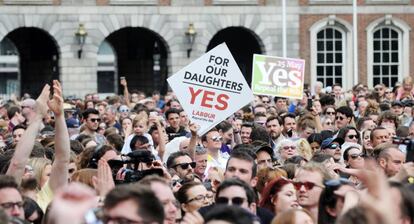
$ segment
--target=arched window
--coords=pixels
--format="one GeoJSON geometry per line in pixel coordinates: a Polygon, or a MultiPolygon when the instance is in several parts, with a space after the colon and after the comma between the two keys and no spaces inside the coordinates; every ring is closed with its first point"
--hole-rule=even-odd
{"type": "Polygon", "coordinates": [[[336,18],[333,14],[327,17],[318,21],[311,26],[309,30],[310,32],[310,43],[311,57],[310,55],[311,86],[314,86],[317,81],[319,81],[323,83],[325,87],[330,86],[336,83],[342,85],[343,88],[348,89],[353,86],[352,65],[353,67],[352,56],[352,26],[347,22],[339,18],[336,18]]]}
{"type": "Polygon", "coordinates": [[[372,74],[373,78],[373,86],[380,84],[384,84],[387,86],[393,86],[398,80],[399,72],[399,68],[401,63],[400,56],[400,48],[399,33],[394,29],[390,27],[380,27],[373,32],[373,60],[372,64],[373,72],[372,74]]]}
{"type": "Polygon", "coordinates": [[[410,27],[405,22],[390,15],[388,15],[374,21],[366,27],[367,35],[367,76],[368,86],[371,87],[382,83],[389,87],[393,87],[397,81],[401,81],[403,77],[409,75],[409,35],[410,27]]]}
{"type": "Polygon", "coordinates": [[[324,83],[324,86],[331,86],[336,83],[338,83],[342,85],[343,81],[344,67],[344,42],[343,33],[339,30],[335,28],[328,27],[323,29],[317,33],[316,61],[316,80],[324,83]]]}

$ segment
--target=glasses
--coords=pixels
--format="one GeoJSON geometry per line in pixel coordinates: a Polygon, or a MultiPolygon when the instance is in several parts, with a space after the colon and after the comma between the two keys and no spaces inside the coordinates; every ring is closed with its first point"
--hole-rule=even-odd
{"type": "Polygon", "coordinates": [[[183,169],[185,170],[189,168],[190,165],[193,169],[196,167],[196,162],[192,162],[190,163],[183,163],[174,165],[174,168],[178,166],[179,166],[183,169]]]}
{"type": "Polygon", "coordinates": [[[215,136],[211,137],[211,140],[217,142],[221,141],[222,139],[222,137],[220,136],[215,136]]]}
{"type": "Polygon", "coordinates": [[[391,94],[393,92],[389,91],[385,91],[385,94],[391,94]]]}
{"type": "Polygon", "coordinates": [[[193,201],[203,201],[207,199],[212,199],[213,196],[211,195],[199,195],[193,198],[188,200],[186,203],[189,203],[193,201]]]}
{"type": "Polygon", "coordinates": [[[358,139],[358,135],[348,135],[347,137],[350,139],[355,139],[353,138],[358,139]]]}
{"type": "Polygon", "coordinates": [[[1,207],[4,209],[11,209],[17,206],[19,210],[20,209],[23,207],[23,202],[6,202],[8,203],[4,203],[0,204],[0,208],[1,207]]]}
{"type": "Polygon", "coordinates": [[[335,112],[328,112],[327,110],[326,114],[329,115],[335,115],[335,112]]]}
{"type": "Polygon", "coordinates": [[[340,145],[338,144],[332,144],[328,146],[327,149],[329,149],[334,150],[339,148],[340,150],[340,145]]]}
{"type": "Polygon", "coordinates": [[[231,205],[235,205],[239,206],[243,204],[246,199],[241,197],[235,197],[230,199],[225,197],[219,197],[216,199],[216,203],[219,204],[227,204],[228,206],[229,202],[230,201],[231,201],[231,205]]]}
{"type": "Polygon", "coordinates": [[[326,122],[326,125],[333,125],[335,123],[331,122],[326,122]]]}
{"type": "Polygon", "coordinates": [[[296,148],[296,146],[283,146],[282,149],[285,150],[289,150],[290,149],[295,150],[296,148]]]}
{"type": "Polygon", "coordinates": [[[312,182],[293,182],[293,184],[296,190],[299,191],[302,187],[303,185],[307,191],[312,190],[315,186],[319,187],[324,188],[324,187],[312,182]]]}
{"type": "Polygon", "coordinates": [[[365,154],[363,153],[359,153],[361,154],[352,154],[351,153],[350,158],[355,159],[359,158],[357,157],[364,158],[365,158],[365,154]]]}
{"type": "Polygon", "coordinates": [[[129,112],[129,109],[121,109],[120,112],[129,112]]]}
{"type": "Polygon", "coordinates": [[[270,103],[270,101],[261,101],[264,103],[270,103]]]}
{"type": "Polygon", "coordinates": [[[336,116],[335,119],[338,120],[344,120],[346,118],[341,116],[336,116]]]}
{"type": "Polygon", "coordinates": [[[93,122],[101,122],[101,119],[99,118],[91,118],[90,121],[93,122]]]}

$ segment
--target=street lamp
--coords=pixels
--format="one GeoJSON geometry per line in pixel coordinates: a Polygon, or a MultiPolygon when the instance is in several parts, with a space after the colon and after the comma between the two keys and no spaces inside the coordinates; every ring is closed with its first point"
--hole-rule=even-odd
{"type": "Polygon", "coordinates": [[[195,39],[195,37],[197,33],[195,30],[193,23],[190,23],[185,34],[187,38],[188,47],[187,50],[187,57],[190,58],[191,53],[192,49],[195,39]]]}
{"type": "Polygon", "coordinates": [[[85,45],[85,41],[87,34],[87,33],[85,29],[84,24],[79,24],[78,30],[76,31],[75,36],[78,42],[79,47],[78,54],[78,58],[80,59],[82,55],[83,47],[84,43],[85,45]]]}

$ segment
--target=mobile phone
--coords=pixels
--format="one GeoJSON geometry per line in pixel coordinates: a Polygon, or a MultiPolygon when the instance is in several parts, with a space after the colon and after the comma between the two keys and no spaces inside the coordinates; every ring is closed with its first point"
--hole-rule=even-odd
{"type": "Polygon", "coordinates": [[[125,76],[121,76],[120,79],[121,80],[125,80],[125,76]]]}
{"type": "Polygon", "coordinates": [[[151,116],[149,117],[154,117],[158,116],[158,112],[154,111],[151,111],[149,115],[151,116]]]}

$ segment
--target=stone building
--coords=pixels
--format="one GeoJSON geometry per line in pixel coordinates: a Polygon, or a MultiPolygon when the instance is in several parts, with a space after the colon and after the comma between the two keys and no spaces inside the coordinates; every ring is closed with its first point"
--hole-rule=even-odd
{"type": "MultiPolygon", "coordinates": [[[[164,92],[169,88],[165,79],[219,43],[226,42],[249,83],[251,79],[252,54],[256,53],[277,56],[282,56],[282,14],[281,0],[0,0],[0,94],[25,93],[37,94],[44,83],[56,79],[61,80],[66,94],[81,97],[87,93],[97,92],[102,94],[119,93],[122,89],[119,84],[119,77],[127,77],[129,88],[150,92],[154,90],[164,92]],[[192,28],[196,31],[196,36],[188,35],[192,28]],[[87,33],[79,35],[79,31],[87,33]]],[[[375,83],[384,83],[391,86],[410,73],[410,65],[413,61],[410,30],[414,23],[414,0],[358,0],[358,80],[353,79],[353,45],[352,0],[287,0],[287,57],[306,59],[306,83],[310,85],[320,80],[328,86],[338,82],[348,89],[359,81],[372,87],[375,83]]]]}

